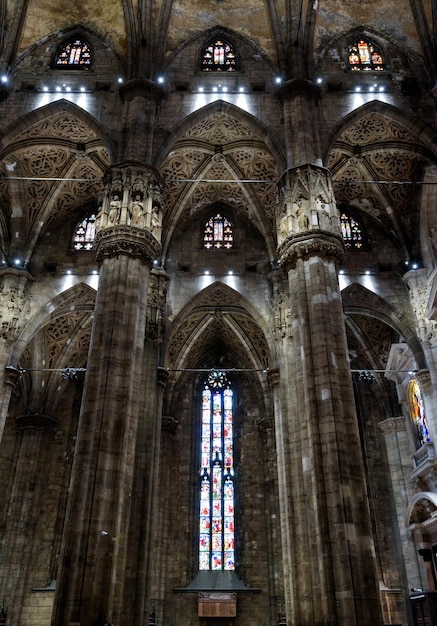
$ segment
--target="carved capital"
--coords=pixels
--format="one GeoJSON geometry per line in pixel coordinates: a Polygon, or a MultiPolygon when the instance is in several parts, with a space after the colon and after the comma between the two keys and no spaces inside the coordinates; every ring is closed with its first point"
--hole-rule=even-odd
{"type": "Polygon", "coordinates": [[[174,434],[176,431],[179,425],[179,421],[175,418],[173,416],[165,415],[162,418],[162,429],[167,432],[174,434]]]}
{"type": "Polygon", "coordinates": [[[420,387],[424,392],[431,391],[432,387],[431,377],[430,372],[428,369],[422,369],[415,373],[415,376],[420,386],[420,387]]]}
{"type": "Polygon", "coordinates": [[[53,433],[57,430],[59,423],[58,419],[36,413],[34,414],[23,415],[16,418],[16,427],[18,431],[32,430],[37,431],[43,431],[49,433],[53,433]]]}
{"type": "Polygon", "coordinates": [[[161,87],[153,81],[143,78],[137,78],[128,81],[121,86],[119,92],[123,102],[130,101],[137,97],[152,99],[158,102],[163,97],[164,93],[161,87]]]}
{"type": "Polygon", "coordinates": [[[402,432],[406,431],[406,427],[405,418],[403,416],[388,418],[378,424],[380,429],[384,435],[395,432],[402,432]]]}
{"type": "Polygon", "coordinates": [[[320,99],[320,90],[315,83],[307,79],[301,78],[296,78],[283,83],[276,93],[282,101],[299,96],[314,100],[320,99]]]}
{"type": "Polygon", "coordinates": [[[325,233],[312,233],[311,236],[302,236],[290,237],[279,247],[278,252],[282,267],[287,270],[295,267],[298,259],[306,260],[314,256],[319,256],[330,260],[339,265],[343,262],[344,254],[344,248],[341,236],[325,233]]]}
{"type": "Polygon", "coordinates": [[[278,181],[278,198],[276,210],[276,223],[279,248],[290,238],[305,233],[311,234],[315,232],[328,232],[341,238],[340,219],[339,212],[336,206],[332,183],[329,171],[325,168],[311,164],[309,164],[286,170],[278,181]]]}
{"type": "Polygon", "coordinates": [[[269,384],[271,388],[278,386],[280,382],[280,374],[279,369],[271,369],[273,370],[269,370],[267,379],[269,384]]]}
{"type": "Polygon", "coordinates": [[[103,229],[96,234],[95,242],[96,258],[98,262],[102,262],[106,258],[112,258],[121,255],[123,255],[141,259],[151,267],[154,261],[160,254],[161,246],[159,242],[150,231],[137,229],[124,225],[115,225],[111,227],[103,229]]]}

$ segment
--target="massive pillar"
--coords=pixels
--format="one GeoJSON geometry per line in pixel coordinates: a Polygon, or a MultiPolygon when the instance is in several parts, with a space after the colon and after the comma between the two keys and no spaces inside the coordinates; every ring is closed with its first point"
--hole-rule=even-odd
{"type": "Polygon", "coordinates": [[[366,494],[364,471],[352,385],[341,299],[337,276],[338,265],[343,255],[343,245],[329,172],[319,164],[316,125],[316,89],[309,81],[295,80],[284,86],[281,94],[286,124],[288,167],[279,182],[279,200],[277,212],[278,258],[286,275],[291,319],[289,333],[278,342],[281,375],[280,386],[281,409],[277,429],[280,476],[281,526],[284,537],[284,549],[291,551],[284,555],[287,624],[321,624],[356,625],[381,624],[371,526],[366,494]]]}
{"type": "Polygon", "coordinates": [[[144,485],[148,483],[153,493],[155,455],[144,456],[144,450],[152,450],[156,439],[155,424],[145,425],[145,421],[156,419],[158,396],[156,353],[148,355],[147,329],[157,321],[148,319],[148,296],[152,269],[160,255],[161,221],[161,181],[149,162],[153,132],[156,93],[147,81],[136,80],[124,87],[123,95],[125,102],[123,160],[107,172],[105,193],[96,222],[97,233],[95,247],[100,273],[73,469],[52,625],[102,626],[106,624],[143,624],[140,608],[143,602],[138,596],[137,573],[142,571],[140,578],[145,587],[143,552],[148,543],[150,517],[141,520],[141,512],[146,511],[144,485]],[[134,480],[139,466],[143,472],[143,481],[134,480]],[[144,373],[147,368],[155,374],[152,378],[144,373]]]}

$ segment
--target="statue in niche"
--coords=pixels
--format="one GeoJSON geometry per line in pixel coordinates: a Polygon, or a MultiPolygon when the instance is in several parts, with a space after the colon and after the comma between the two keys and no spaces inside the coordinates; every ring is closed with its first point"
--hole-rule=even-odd
{"type": "Polygon", "coordinates": [[[144,227],[145,223],[144,207],[141,195],[137,193],[131,206],[130,211],[130,216],[131,224],[140,227],[144,227]]]}
{"type": "Polygon", "coordinates": [[[151,219],[151,227],[150,227],[152,234],[154,234],[157,238],[160,225],[159,215],[158,212],[158,208],[157,206],[153,206],[152,210],[151,219]]]}
{"type": "Polygon", "coordinates": [[[304,230],[308,229],[309,225],[309,219],[304,208],[300,205],[297,210],[297,220],[299,229],[304,230]]]}
{"type": "Polygon", "coordinates": [[[119,223],[120,217],[121,202],[118,194],[114,194],[110,203],[109,218],[109,224],[115,224],[119,223]]]}

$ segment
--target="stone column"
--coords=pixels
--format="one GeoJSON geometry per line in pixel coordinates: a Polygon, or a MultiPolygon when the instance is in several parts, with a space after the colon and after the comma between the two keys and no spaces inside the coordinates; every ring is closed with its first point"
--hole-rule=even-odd
{"type": "Polygon", "coordinates": [[[13,267],[0,268],[0,383],[3,387],[0,397],[0,440],[1,440],[8,411],[12,389],[20,373],[14,367],[18,364],[9,362],[11,348],[17,340],[21,331],[25,325],[29,314],[30,306],[26,304],[28,283],[34,279],[29,272],[23,268],[13,267]]]}
{"type": "Polygon", "coordinates": [[[44,462],[44,447],[48,445],[48,438],[54,435],[58,426],[58,420],[42,414],[30,414],[17,417],[16,422],[18,444],[15,451],[15,464],[13,475],[9,477],[10,483],[9,501],[5,504],[4,527],[0,564],[0,576],[9,609],[8,616],[10,623],[21,624],[21,613],[23,606],[23,597],[30,592],[30,588],[37,582],[37,578],[29,578],[29,574],[32,569],[32,556],[37,549],[34,543],[34,535],[41,507],[41,494],[44,488],[46,478],[41,468],[47,466],[44,462]],[[23,576],[23,572],[27,572],[27,576],[23,576]]]}
{"type": "Polygon", "coordinates": [[[372,532],[365,485],[365,476],[352,385],[341,298],[337,275],[338,267],[343,255],[343,245],[329,172],[320,166],[308,164],[286,170],[279,183],[280,195],[277,218],[279,246],[278,257],[287,276],[291,314],[291,341],[280,357],[287,365],[287,378],[281,385],[281,421],[276,427],[286,434],[278,452],[283,484],[281,497],[287,505],[282,508],[285,548],[292,553],[284,557],[285,586],[287,621],[293,624],[379,625],[381,620],[372,532]]]}
{"type": "Polygon", "coordinates": [[[140,495],[133,489],[136,462],[139,419],[143,413],[142,401],[151,402],[156,411],[155,398],[145,398],[143,391],[146,318],[148,289],[151,269],[160,252],[160,181],[153,169],[135,162],[128,162],[112,167],[106,176],[106,190],[98,220],[96,243],[96,254],[100,267],[100,275],[74,461],[52,626],[79,624],[83,626],[102,626],[106,623],[125,624],[125,614],[135,603],[135,587],[126,583],[128,555],[136,552],[129,533],[133,512],[141,509],[140,495]]]}
{"type": "MultiPolygon", "coordinates": [[[[411,477],[412,469],[411,448],[406,426],[406,421],[404,416],[389,418],[380,423],[379,427],[384,435],[391,481],[393,488],[394,502],[401,543],[405,566],[408,573],[408,588],[422,588],[423,584],[421,577],[420,559],[418,555],[413,535],[406,525],[405,515],[410,502],[414,495],[415,491],[411,477]]],[[[387,597],[385,601],[388,605],[391,601],[395,602],[391,612],[395,610],[399,601],[396,597],[387,597]]],[[[394,583],[391,579],[388,583],[394,583]]]]}

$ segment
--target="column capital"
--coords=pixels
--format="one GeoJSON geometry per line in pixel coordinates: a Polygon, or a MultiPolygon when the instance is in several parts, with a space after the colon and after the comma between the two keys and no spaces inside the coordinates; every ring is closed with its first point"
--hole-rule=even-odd
{"type": "Polygon", "coordinates": [[[401,432],[406,431],[406,425],[404,416],[400,416],[398,417],[394,417],[388,418],[379,423],[378,426],[381,431],[385,435],[395,432],[401,432]]]}
{"type": "Polygon", "coordinates": [[[53,433],[58,429],[59,420],[50,416],[36,413],[34,414],[29,414],[16,417],[16,427],[18,431],[32,430],[35,431],[43,431],[49,433],[53,433]]]}
{"type": "Polygon", "coordinates": [[[130,226],[120,224],[108,227],[100,231],[96,234],[95,242],[96,258],[98,262],[102,262],[104,258],[110,258],[122,255],[143,259],[148,265],[153,266],[153,260],[159,256],[161,249],[160,243],[150,231],[137,229],[130,226]]]}
{"type": "Polygon", "coordinates": [[[311,257],[316,256],[320,256],[331,260],[340,265],[343,261],[344,255],[344,245],[341,236],[328,233],[319,234],[303,235],[288,239],[278,248],[278,256],[281,262],[281,266],[286,270],[295,268],[298,259],[306,260],[311,257]]]}
{"type": "Polygon", "coordinates": [[[316,100],[320,97],[320,90],[314,82],[304,78],[296,78],[284,82],[277,91],[278,97],[282,100],[300,96],[309,97],[316,100]]]}
{"type": "Polygon", "coordinates": [[[120,87],[119,92],[123,102],[130,101],[137,97],[141,97],[151,99],[158,101],[163,97],[164,93],[161,87],[155,82],[145,78],[136,78],[128,81],[120,87]]]}
{"type": "Polygon", "coordinates": [[[288,169],[283,173],[278,182],[278,201],[276,209],[276,219],[278,239],[278,257],[283,265],[294,265],[298,257],[307,257],[319,254],[333,258],[341,262],[343,258],[344,248],[340,225],[340,217],[336,204],[330,172],[324,167],[309,163],[288,169]]]}

